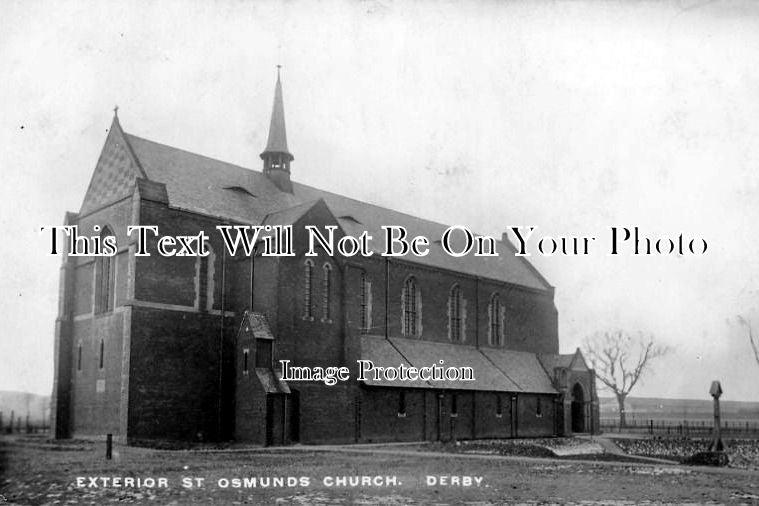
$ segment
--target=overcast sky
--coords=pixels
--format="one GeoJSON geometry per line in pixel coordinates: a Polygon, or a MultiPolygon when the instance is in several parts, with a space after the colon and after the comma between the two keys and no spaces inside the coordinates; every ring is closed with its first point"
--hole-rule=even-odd
{"type": "Polygon", "coordinates": [[[759,334],[759,64],[759,5],[746,2],[317,2],[4,2],[0,22],[0,202],[3,257],[0,332],[0,389],[51,392],[60,258],[47,256],[39,226],[61,224],[65,210],[78,212],[117,103],[122,126],[129,133],[258,170],[266,138],[277,64],[281,64],[293,179],[440,222],[466,224],[478,232],[498,235],[511,225],[535,225],[539,235],[599,237],[588,257],[531,258],[556,289],[562,353],[573,351],[587,334],[614,327],[651,332],[676,351],[658,362],[632,395],[707,398],[711,379],[722,379],[726,399],[759,401],[759,364],[754,362],[745,329],[734,324],[736,314],[749,315],[759,334]],[[639,227],[643,236],[703,237],[710,245],[703,256],[608,256],[609,226],[639,227]]]}

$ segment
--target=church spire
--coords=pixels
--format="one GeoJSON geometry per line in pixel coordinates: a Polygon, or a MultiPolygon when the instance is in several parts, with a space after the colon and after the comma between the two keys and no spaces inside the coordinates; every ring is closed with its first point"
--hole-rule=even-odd
{"type": "Polygon", "coordinates": [[[260,156],[264,164],[263,173],[281,190],[292,194],[292,186],[290,180],[290,162],[295,159],[288,149],[287,143],[282,88],[280,76],[280,65],[278,65],[274,100],[267,143],[265,150],[260,156]]]}

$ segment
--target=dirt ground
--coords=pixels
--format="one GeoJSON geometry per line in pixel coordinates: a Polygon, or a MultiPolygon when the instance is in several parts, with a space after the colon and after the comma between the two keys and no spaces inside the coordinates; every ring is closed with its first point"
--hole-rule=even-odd
{"type": "Polygon", "coordinates": [[[0,503],[21,504],[318,504],[580,504],[700,504],[729,503],[759,504],[759,472],[733,469],[705,469],[680,466],[600,463],[514,457],[439,454],[425,450],[425,446],[404,446],[323,448],[245,449],[218,451],[160,450],[115,446],[113,460],[104,460],[104,443],[83,441],[50,442],[40,438],[2,436],[0,440],[0,503]],[[124,486],[126,477],[155,480],[155,486],[124,486]],[[340,483],[341,477],[364,477],[372,483],[355,486],[340,483]],[[159,478],[165,479],[165,486],[159,487],[159,478]]]}

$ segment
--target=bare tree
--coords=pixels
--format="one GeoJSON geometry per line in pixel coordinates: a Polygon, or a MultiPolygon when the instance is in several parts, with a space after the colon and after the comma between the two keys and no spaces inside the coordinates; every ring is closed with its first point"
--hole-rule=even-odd
{"type": "Polygon", "coordinates": [[[597,377],[615,394],[619,407],[620,427],[626,426],[625,405],[626,398],[630,392],[650,365],[651,361],[670,352],[671,348],[656,343],[653,334],[639,332],[634,335],[622,330],[596,332],[591,336],[586,337],[583,343],[584,353],[595,370],[597,377]]]}
{"type": "Polygon", "coordinates": [[[759,349],[757,346],[756,340],[754,339],[751,321],[744,317],[739,314],[736,318],[739,324],[747,329],[749,339],[751,346],[753,350],[754,356],[759,365],[759,349]]]}

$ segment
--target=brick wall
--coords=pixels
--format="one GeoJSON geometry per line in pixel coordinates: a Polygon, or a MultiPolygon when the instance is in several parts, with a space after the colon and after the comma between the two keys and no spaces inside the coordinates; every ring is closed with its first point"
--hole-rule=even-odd
{"type": "Polygon", "coordinates": [[[505,393],[475,392],[475,413],[477,438],[505,438],[512,437],[511,422],[512,424],[510,405],[511,394],[505,393]],[[498,409],[498,400],[499,396],[501,400],[500,405],[500,417],[498,409]]]}
{"type": "Polygon", "coordinates": [[[434,270],[395,260],[389,262],[389,282],[386,287],[385,259],[372,257],[368,259],[359,258],[351,259],[345,294],[348,333],[353,336],[360,335],[360,275],[362,271],[371,283],[372,328],[368,332],[377,335],[384,335],[386,324],[388,336],[402,336],[402,294],[405,281],[411,276],[416,279],[422,302],[421,339],[443,342],[449,342],[449,296],[453,285],[459,285],[464,303],[464,338],[461,344],[489,346],[489,320],[488,307],[492,294],[499,293],[503,309],[503,348],[538,353],[558,353],[558,318],[552,294],[473,278],[443,271],[434,270]],[[387,321],[385,317],[385,293],[387,289],[387,321]]]}
{"type": "Polygon", "coordinates": [[[359,441],[368,443],[390,441],[418,441],[425,439],[425,426],[427,414],[425,391],[421,390],[392,388],[373,388],[369,387],[361,390],[359,416],[359,441]],[[405,395],[405,413],[399,413],[401,395],[405,395]]]}
{"type": "Polygon", "coordinates": [[[517,437],[533,437],[550,436],[554,435],[555,427],[555,415],[554,400],[555,396],[550,395],[528,394],[519,394],[517,402],[517,420],[518,426],[517,437]],[[538,412],[538,404],[540,404],[540,412],[538,412]]]}
{"type": "Polygon", "coordinates": [[[234,354],[233,339],[236,323],[230,318],[224,318],[222,384],[219,383],[221,317],[216,315],[135,307],[133,311],[131,343],[129,411],[129,439],[162,438],[191,440],[225,438],[231,437],[234,427],[234,354]],[[222,427],[217,426],[221,417],[222,427]]]}
{"type": "Polygon", "coordinates": [[[353,422],[355,418],[355,385],[343,385],[327,386],[317,383],[295,382],[289,382],[290,389],[299,390],[300,404],[299,416],[300,424],[300,441],[305,444],[320,444],[353,442],[355,437],[355,426],[353,422]]]}

